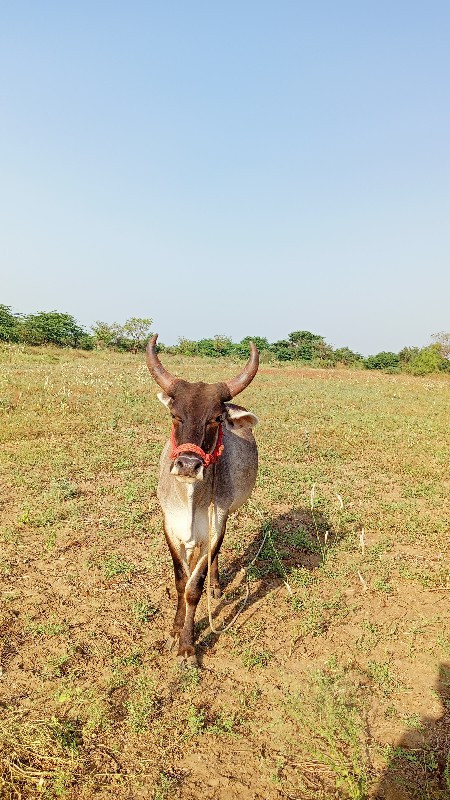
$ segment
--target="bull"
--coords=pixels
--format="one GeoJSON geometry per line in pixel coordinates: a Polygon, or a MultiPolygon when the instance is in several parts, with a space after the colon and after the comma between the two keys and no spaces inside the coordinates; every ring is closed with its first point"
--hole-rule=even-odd
{"type": "Polygon", "coordinates": [[[250,496],[256,480],[258,461],[257,447],[252,431],[259,419],[244,408],[229,402],[250,384],[258,371],[259,357],[255,344],[250,343],[250,356],[244,370],[231,380],[213,384],[201,382],[192,383],[172,375],[162,365],[156,352],[157,333],[148,343],[146,353],[147,366],[153,378],[162,390],[157,396],[170,412],[173,420],[171,435],[162,452],[157,493],[163,516],[164,534],[172,557],[178,601],[172,628],[165,647],[170,650],[178,642],[177,658],[181,664],[198,665],[194,644],[194,619],[208,569],[208,547],[211,567],[209,578],[213,597],[220,597],[221,591],[218,568],[218,556],[225,533],[228,516],[242,505],[250,496]]]}

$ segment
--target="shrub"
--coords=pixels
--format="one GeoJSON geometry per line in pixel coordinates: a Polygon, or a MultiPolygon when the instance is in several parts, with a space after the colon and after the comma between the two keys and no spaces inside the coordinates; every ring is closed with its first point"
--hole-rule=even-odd
{"type": "Polygon", "coordinates": [[[250,354],[250,341],[253,341],[260,354],[270,349],[270,345],[267,338],[258,336],[247,336],[234,346],[234,353],[240,358],[244,358],[248,359],[250,354]]]}
{"type": "Polygon", "coordinates": [[[82,349],[85,350],[93,350],[95,346],[95,338],[91,335],[86,333],[80,338],[78,346],[82,349]]]}
{"type": "Polygon", "coordinates": [[[439,345],[435,344],[420,350],[416,356],[411,360],[407,366],[407,371],[414,375],[423,375],[433,373],[447,369],[450,365],[441,354],[439,345]]]}
{"type": "Polygon", "coordinates": [[[332,355],[332,348],[325,343],[324,337],[307,331],[302,330],[300,331],[291,332],[288,336],[290,346],[294,349],[295,353],[294,358],[304,361],[310,361],[316,358],[327,359],[332,355]]]}
{"type": "Polygon", "coordinates": [[[350,366],[363,363],[363,357],[358,353],[354,352],[347,347],[343,347],[335,350],[333,356],[333,360],[335,364],[342,364],[346,366],[350,366]]]}
{"type": "Polygon", "coordinates": [[[116,323],[109,324],[101,321],[96,321],[92,328],[93,333],[96,346],[101,349],[108,348],[116,346],[120,336],[120,326],[116,323]]]}
{"type": "Polygon", "coordinates": [[[281,361],[286,361],[294,359],[295,355],[294,350],[291,346],[290,342],[285,340],[280,340],[271,345],[271,350],[274,354],[277,359],[281,361]]]}
{"type": "Polygon", "coordinates": [[[198,354],[197,342],[195,341],[184,338],[179,338],[178,343],[176,350],[179,354],[190,356],[194,356],[198,354]]]}
{"type": "Polygon", "coordinates": [[[450,360],[450,333],[444,331],[432,335],[431,337],[434,341],[435,345],[437,345],[441,354],[444,359],[450,360]]]}
{"type": "Polygon", "coordinates": [[[127,349],[134,353],[144,349],[151,335],[150,327],[152,324],[153,320],[149,318],[144,318],[130,317],[121,328],[121,333],[127,349]]]}
{"type": "Polygon", "coordinates": [[[52,311],[50,312],[40,312],[22,317],[19,322],[18,327],[19,340],[31,345],[37,345],[52,344],[64,347],[79,347],[81,342],[86,335],[86,331],[81,327],[77,323],[71,315],[52,311]]]}
{"type": "Polygon", "coordinates": [[[2,304],[0,304],[0,341],[13,342],[18,340],[18,329],[17,331],[18,320],[17,316],[13,314],[10,307],[2,304]]]}
{"type": "Polygon", "coordinates": [[[212,339],[202,339],[197,342],[197,353],[202,356],[215,357],[232,355],[234,347],[231,338],[225,336],[217,335],[212,339]]]}
{"type": "Polygon", "coordinates": [[[375,355],[370,356],[364,360],[364,364],[368,369],[391,370],[397,370],[400,362],[400,357],[397,353],[383,351],[375,355]]]}
{"type": "Polygon", "coordinates": [[[409,363],[419,354],[420,350],[418,347],[410,347],[406,346],[398,353],[401,365],[405,365],[409,363]]]}

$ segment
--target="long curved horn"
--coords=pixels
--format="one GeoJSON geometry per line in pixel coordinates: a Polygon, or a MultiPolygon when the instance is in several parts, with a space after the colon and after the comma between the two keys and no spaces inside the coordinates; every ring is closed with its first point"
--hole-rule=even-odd
{"type": "Polygon", "coordinates": [[[156,353],[156,345],[158,334],[154,334],[150,341],[148,343],[146,349],[146,360],[148,368],[153,378],[156,382],[165,392],[169,394],[177,379],[163,367],[156,353]]]}
{"type": "Polygon", "coordinates": [[[230,392],[232,398],[244,390],[248,386],[255,376],[257,372],[259,364],[259,354],[257,349],[253,342],[250,342],[250,356],[246,366],[242,373],[230,380],[226,382],[226,384],[230,392]]]}

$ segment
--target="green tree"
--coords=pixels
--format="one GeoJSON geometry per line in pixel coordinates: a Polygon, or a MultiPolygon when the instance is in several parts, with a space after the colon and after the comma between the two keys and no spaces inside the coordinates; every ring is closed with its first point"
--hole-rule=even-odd
{"type": "Polygon", "coordinates": [[[346,366],[351,366],[357,364],[362,364],[363,358],[360,354],[353,351],[347,347],[343,347],[335,350],[334,349],[333,358],[335,364],[342,364],[346,366]]]}
{"type": "Polygon", "coordinates": [[[18,317],[14,315],[10,307],[2,304],[0,304],[0,341],[9,342],[13,342],[18,340],[18,317]]]}
{"type": "Polygon", "coordinates": [[[221,335],[217,335],[212,339],[202,339],[197,342],[197,351],[200,356],[217,357],[232,355],[233,350],[233,344],[231,338],[221,335]]]}
{"type": "Polygon", "coordinates": [[[253,341],[259,352],[260,353],[270,350],[270,345],[267,338],[258,336],[245,336],[238,344],[234,345],[234,353],[240,358],[248,358],[250,354],[250,341],[253,341]]]}
{"type": "Polygon", "coordinates": [[[84,329],[78,325],[72,315],[51,311],[27,315],[21,318],[18,327],[19,339],[27,344],[36,345],[52,344],[64,347],[79,347],[81,343],[87,335],[84,329]]]}
{"type": "Polygon", "coordinates": [[[408,364],[419,354],[420,350],[418,347],[413,347],[405,346],[398,354],[400,361],[402,367],[408,364]]]}
{"type": "Polygon", "coordinates": [[[122,338],[129,343],[129,348],[133,353],[137,353],[140,350],[144,349],[151,335],[150,327],[151,327],[153,320],[149,318],[142,318],[132,317],[126,321],[121,330],[122,338]]]}
{"type": "Polygon", "coordinates": [[[294,349],[294,358],[304,361],[311,361],[314,359],[328,359],[332,357],[332,348],[326,344],[324,337],[314,334],[309,331],[302,330],[293,332],[288,335],[289,344],[294,349]]]}
{"type": "Polygon", "coordinates": [[[277,359],[281,361],[287,361],[291,360],[295,357],[295,353],[294,349],[289,341],[285,340],[279,340],[271,345],[271,350],[274,354],[277,359]]]}
{"type": "Polygon", "coordinates": [[[440,352],[443,358],[450,360],[450,332],[440,332],[435,334],[430,337],[433,339],[435,344],[439,346],[440,352]]]}
{"type": "Polygon", "coordinates": [[[198,349],[197,342],[195,341],[180,337],[178,341],[177,350],[180,354],[188,356],[194,356],[198,354],[198,349]]]}
{"type": "Polygon", "coordinates": [[[370,356],[364,360],[365,365],[368,369],[391,370],[395,370],[398,368],[400,361],[400,356],[395,353],[387,351],[382,351],[380,353],[370,356]]]}
{"type": "Polygon", "coordinates": [[[443,358],[439,344],[436,343],[421,349],[417,355],[407,364],[407,371],[415,375],[423,375],[450,369],[450,362],[443,358]]]}
{"type": "Polygon", "coordinates": [[[95,343],[98,348],[103,349],[117,347],[121,338],[121,326],[116,323],[108,323],[100,321],[97,321],[92,327],[95,343]]]}
{"type": "Polygon", "coordinates": [[[109,323],[97,321],[92,327],[96,346],[103,349],[114,349],[131,351],[135,353],[144,348],[151,334],[150,327],[153,321],[153,319],[132,317],[126,321],[123,326],[117,323],[109,323]]]}

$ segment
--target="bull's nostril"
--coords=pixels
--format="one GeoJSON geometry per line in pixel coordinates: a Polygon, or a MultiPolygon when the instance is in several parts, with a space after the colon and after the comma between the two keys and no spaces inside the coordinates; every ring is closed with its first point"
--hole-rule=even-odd
{"type": "Polygon", "coordinates": [[[199,473],[200,470],[203,465],[203,461],[202,460],[191,455],[182,455],[175,460],[174,464],[175,468],[183,474],[191,474],[191,475],[199,473]]]}

